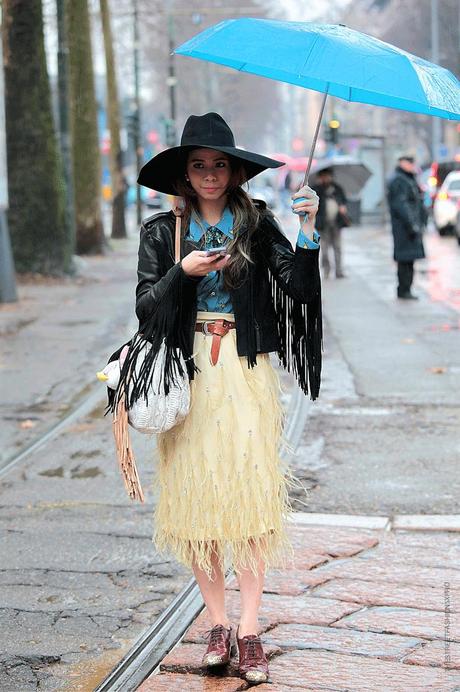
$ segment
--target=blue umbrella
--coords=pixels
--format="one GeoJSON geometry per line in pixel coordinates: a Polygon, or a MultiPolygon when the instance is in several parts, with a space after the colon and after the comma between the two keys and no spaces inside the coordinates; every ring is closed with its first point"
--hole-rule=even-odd
{"type": "Polygon", "coordinates": [[[240,18],[223,21],[203,31],[176,49],[175,53],[224,65],[232,68],[322,92],[324,96],[305,176],[307,180],[326,99],[328,94],[350,101],[388,107],[460,121],[460,82],[450,71],[389,44],[345,26],[248,18],[240,18]]]}

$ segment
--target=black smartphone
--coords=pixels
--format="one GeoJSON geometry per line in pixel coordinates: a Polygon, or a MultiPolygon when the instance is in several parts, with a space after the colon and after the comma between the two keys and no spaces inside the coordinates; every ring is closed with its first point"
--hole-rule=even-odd
{"type": "Polygon", "coordinates": [[[224,255],[227,254],[227,246],[219,246],[221,247],[212,248],[208,249],[205,251],[207,256],[220,255],[220,254],[224,255]]]}

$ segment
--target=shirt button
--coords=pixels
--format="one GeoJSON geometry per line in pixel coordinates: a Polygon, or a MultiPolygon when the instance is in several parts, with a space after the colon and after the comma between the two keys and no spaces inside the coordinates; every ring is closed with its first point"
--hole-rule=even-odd
{"type": "Polygon", "coordinates": [[[213,290],[210,294],[211,296],[215,296],[216,294],[215,290],[214,292],[213,290]]]}

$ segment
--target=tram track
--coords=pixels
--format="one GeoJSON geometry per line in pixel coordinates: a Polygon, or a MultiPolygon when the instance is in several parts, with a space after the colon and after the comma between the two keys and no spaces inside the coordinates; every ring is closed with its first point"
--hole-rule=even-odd
{"type": "MultiPolygon", "coordinates": [[[[178,642],[204,607],[199,588],[194,579],[190,579],[169,605],[155,621],[137,640],[125,655],[99,685],[95,688],[94,692],[134,692],[146,678],[157,671],[163,658],[178,642]]],[[[308,416],[311,402],[294,383],[287,410],[284,438],[294,452],[298,445],[301,432],[308,416]]],[[[280,455],[284,456],[288,453],[282,451],[280,455]]]]}
{"type": "MultiPolygon", "coordinates": [[[[145,630],[119,662],[96,688],[93,692],[130,692],[136,690],[147,677],[157,670],[164,656],[177,644],[204,606],[199,589],[194,579],[190,579],[156,620],[145,630]]],[[[106,396],[105,391],[98,383],[91,387],[89,393],[78,401],[70,411],[41,435],[4,462],[0,472],[0,479],[53,440],[63,431],[104,404],[106,396]]],[[[283,437],[288,447],[281,449],[281,456],[286,457],[290,451],[297,448],[311,404],[309,400],[295,384],[293,380],[290,386],[291,391],[286,408],[286,423],[283,437]]]]}

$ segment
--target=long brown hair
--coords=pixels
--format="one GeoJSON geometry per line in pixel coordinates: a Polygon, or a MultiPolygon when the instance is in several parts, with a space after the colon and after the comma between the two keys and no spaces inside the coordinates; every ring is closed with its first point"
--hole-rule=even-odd
{"type": "MultiPolygon", "coordinates": [[[[238,159],[228,155],[231,171],[231,175],[227,191],[227,204],[233,216],[233,238],[228,245],[228,251],[231,256],[223,271],[223,283],[226,290],[234,289],[243,283],[249,268],[249,263],[254,263],[250,255],[251,237],[255,231],[259,220],[259,211],[247,193],[242,187],[245,177],[244,167],[238,159]]],[[[176,181],[177,194],[183,198],[185,204],[182,219],[182,232],[185,236],[189,230],[190,219],[193,212],[199,215],[197,195],[190,183],[185,178],[187,159],[190,152],[186,153],[181,165],[182,173],[176,181]]]]}

